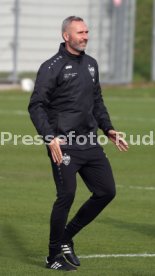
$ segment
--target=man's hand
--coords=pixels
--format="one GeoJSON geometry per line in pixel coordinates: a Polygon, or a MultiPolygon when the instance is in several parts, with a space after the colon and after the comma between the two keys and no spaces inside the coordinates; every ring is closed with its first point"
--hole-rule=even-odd
{"type": "Polygon", "coordinates": [[[50,142],[49,147],[52,155],[53,161],[59,165],[62,163],[63,155],[62,157],[62,152],[60,146],[61,144],[65,144],[66,143],[65,140],[61,139],[60,139],[57,137],[55,138],[50,142]]]}
{"type": "Polygon", "coordinates": [[[127,142],[123,139],[122,134],[123,133],[113,130],[109,130],[108,133],[108,137],[117,147],[120,151],[127,151],[129,147],[127,142]]]}

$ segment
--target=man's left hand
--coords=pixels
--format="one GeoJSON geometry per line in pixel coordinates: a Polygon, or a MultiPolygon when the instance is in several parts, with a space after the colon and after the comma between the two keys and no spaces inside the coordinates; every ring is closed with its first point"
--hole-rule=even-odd
{"type": "Polygon", "coordinates": [[[128,144],[123,137],[122,133],[114,130],[109,130],[108,133],[108,137],[117,147],[120,151],[127,151],[129,147],[128,144]]]}

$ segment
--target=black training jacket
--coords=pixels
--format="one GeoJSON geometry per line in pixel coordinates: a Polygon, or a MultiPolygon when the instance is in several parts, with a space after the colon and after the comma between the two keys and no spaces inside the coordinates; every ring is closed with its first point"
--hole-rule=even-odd
{"type": "Polygon", "coordinates": [[[60,135],[66,135],[71,131],[75,131],[75,135],[86,135],[92,132],[96,135],[98,127],[107,135],[108,130],[113,128],[106,108],[101,95],[101,90],[99,82],[98,68],[96,60],[89,56],[83,52],[78,56],[70,53],[65,49],[65,44],[61,43],[58,53],[42,64],[38,72],[33,93],[31,97],[28,109],[32,120],[38,132],[46,142],[46,136],[50,135],[54,137],[60,135]]]}

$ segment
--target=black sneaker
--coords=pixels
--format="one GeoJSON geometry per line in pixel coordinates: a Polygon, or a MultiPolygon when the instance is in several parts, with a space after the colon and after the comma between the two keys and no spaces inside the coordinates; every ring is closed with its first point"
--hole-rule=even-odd
{"type": "Polygon", "coordinates": [[[57,255],[54,259],[52,259],[48,256],[46,259],[46,268],[57,270],[70,271],[75,271],[77,270],[75,266],[73,266],[67,262],[65,258],[61,254],[57,255]]]}
{"type": "Polygon", "coordinates": [[[61,246],[62,252],[64,255],[67,261],[71,264],[75,266],[80,266],[80,262],[74,251],[74,245],[73,241],[71,241],[62,245],[61,246]]]}

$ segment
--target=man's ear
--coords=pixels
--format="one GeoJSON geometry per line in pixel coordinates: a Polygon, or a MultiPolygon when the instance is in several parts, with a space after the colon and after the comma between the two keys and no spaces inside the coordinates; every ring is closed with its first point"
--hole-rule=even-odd
{"type": "Polygon", "coordinates": [[[62,35],[64,40],[68,42],[69,40],[69,34],[66,32],[65,31],[62,35]]]}

